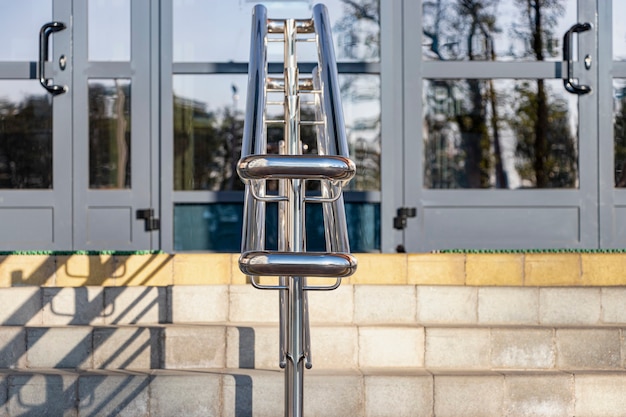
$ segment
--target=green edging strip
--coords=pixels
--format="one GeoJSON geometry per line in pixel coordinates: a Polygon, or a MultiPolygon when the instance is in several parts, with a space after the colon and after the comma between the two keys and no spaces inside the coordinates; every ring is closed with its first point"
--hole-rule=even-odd
{"type": "Polygon", "coordinates": [[[575,254],[603,254],[622,253],[626,253],[626,249],[449,249],[445,250],[441,250],[435,251],[432,253],[453,254],[551,254],[549,253],[560,254],[572,253],[575,254]]]}
{"type": "Polygon", "coordinates": [[[13,255],[36,255],[59,256],[86,255],[114,255],[119,256],[142,255],[149,255],[162,254],[165,252],[158,250],[123,251],[110,250],[96,251],[87,250],[71,251],[48,251],[45,250],[41,251],[0,251],[0,256],[13,255]]]}

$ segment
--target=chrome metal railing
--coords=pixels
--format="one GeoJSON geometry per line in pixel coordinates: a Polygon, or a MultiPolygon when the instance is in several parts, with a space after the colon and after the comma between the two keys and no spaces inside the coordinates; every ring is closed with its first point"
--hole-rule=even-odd
{"type": "Polygon", "coordinates": [[[307,290],[332,290],[339,286],[342,278],[352,275],[356,269],[356,260],[350,252],[342,192],[343,187],[355,175],[356,167],[349,157],[329,18],[325,5],[314,5],[312,19],[268,19],[266,8],[260,4],[253,8],[247,102],[241,158],[238,164],[238,173],[246,185],[245,192],[242,250],[238,265],[256,288],[279,290],[280,332],[279,364],[285,371],[285,416],[301,417],[303,408],[303,369],[311,367],[311,356],[307,290]],[[306,249],[305,212],[308,204],[322,204],[326,252],[313,252],[306,249]],[[300,76],[297,58],[298,42],[317,42],[318,65],[312,73],[305,76],[300,76]],[[278,205],[277,249],[266,250],[266,206],[270,202],[278,205]],[[283,74],[275,75],[268,72],[267,47],[270,42],[282,42],[284,46],[283,74]],[[316,133],[317,154],[304,154],[300,126],[314,126],[316,133]],[[268,125],[283,126],[283,136],[277,153],[269,153],[267,129],[268,125]],[[301,107],[306,97],[315,109],[315,120],[301,120],[301,107]],[[307,277],[329,277],[336,279],[328,285],[307,285],[307,277]],[[269,117],[268,106],[283,106],[283,118],[269,117]],[[318,181],[320,191],[318,195],[307,195],[306,184],[318,181]],[[278,277],[273,284],[261,284],[260,276],[278,277]],[[269,181],[278,183],[277,192],[269,191],[269,181]],[[268,94],[282,94],[282,100],[269,100],[268,94]]]}

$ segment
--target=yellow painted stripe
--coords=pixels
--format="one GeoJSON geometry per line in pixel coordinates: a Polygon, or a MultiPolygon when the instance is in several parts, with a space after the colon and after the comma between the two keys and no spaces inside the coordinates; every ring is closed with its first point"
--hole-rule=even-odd
{"type": "MultiPolygon", "coordinates": [[[[388,285],[456,285],[481,286],[626,286],[626,253],[557,253],[467,254],[451,253],[447,254],[355,254],[358,261],[357,273],[342,282],[349,284],[388,285]]],[[[247,283],[246,277],[238,270],[238,254],[187,254],[108,255],[0,255],[0,287],[23,286],[73,287],[86,286],[158,286],[181,285],[242,285],[247,283]]],[[[333,280],[315,279],[312,283],[316,285],[328,284],[333,280]]],[[[277,280],[263,277],[262,283],[271,284],[277,280]]]]}

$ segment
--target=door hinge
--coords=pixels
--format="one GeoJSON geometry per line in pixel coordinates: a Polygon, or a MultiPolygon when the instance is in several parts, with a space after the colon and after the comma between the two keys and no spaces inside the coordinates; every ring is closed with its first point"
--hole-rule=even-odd
{"type": "Polygon", "coordinates": [[[140,209],[136,211],[136,219],[143,219],[145,223],[145,231],[152,231],[160,229],[160,220],[154,217],[154,209],[140,209]]]}
{"type": "Polygon", "coordinates": [[[406,228],[407,222],[407,218],[411,218],[416,217],[416,207],[401,207],[397,209],[397,216],[393,220],[393,225],[395,229],[402,230],[406,228]]]}

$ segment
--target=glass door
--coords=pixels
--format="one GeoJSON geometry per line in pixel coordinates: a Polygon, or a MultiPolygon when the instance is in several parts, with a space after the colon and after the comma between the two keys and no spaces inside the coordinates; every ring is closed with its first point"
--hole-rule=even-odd
{"type": "Polygon", "coordinates": [[[150,249],[159,242],[154,238],[158,213],[151,201],[154,172],[151,137],[150,44],[151,7],[149,0],[27,0],[5,4],[0,19],[0,31],[5,45],[0,51],[0,231],[0,250],[150,249]]]}
{"type": "Polygon", "coordinates": [[[626,248],[626,31],[621,18],[626,12],[626,5],[623,1],[613,0],[611,1],[598,1],[598,47],[600,58],[599,78],[600,86],[599,113],[600,181],[600,195],[601,247],[606,248],[626,248]]]}
{"type": "Polygon", "coordinates": [[[0,30],[3,46],[0,50],[0,237],[0,250],[53,249],[69,249],[72,244],[71,190],[72,178],[71,150],[72,98],[66,91],[71,84],[70,44],[71,40],[71,3],[63,0],[26,0],[18,2],[5,2],[0,18],[0,30]]]}
{"type": "Polygon", "coordinates": [[[405,143],[405,206],[417,208],[417,220],[408,222],[404,234],[405,249],[413,251],[459,248],[515,249],[536,248],[595,248],[599,245],[598,211],[597,129],[598,123],[598,68],[596,2],[569,0],[551,1],[425,0],[405,8],[405,69],[406,85],[416,86],[415,91],[405,94],[405,143]]]}

